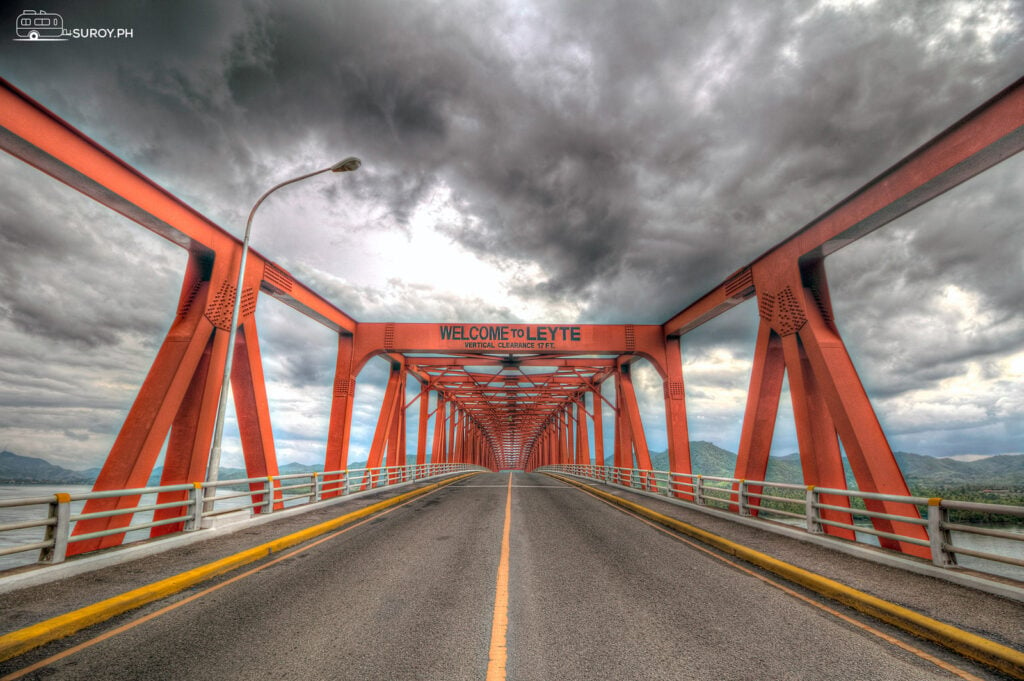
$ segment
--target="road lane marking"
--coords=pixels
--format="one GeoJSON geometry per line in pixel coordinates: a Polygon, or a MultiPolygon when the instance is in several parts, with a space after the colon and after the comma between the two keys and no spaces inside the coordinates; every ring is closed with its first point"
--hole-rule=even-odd
{"type": "Polygon", "coordinates": [[[859,611],[892,624],[898,628],[949,648],[969,658],[1008,673],[1015,678],[1024,678],[1023,654],[989,640],[935,620],[776,559],[637,504],[570,479],[548,474],[578,488],[585,493],[649,525],[671,537],[755,577],[783,591],[912,653],[968,681],[982,681],[978,677],[853,618],[848,617],[785,586],[683,537],[671,530],[688,534],[706,543],[832,600],[836,600],[859,611]],[[900,617],[885,617],[878,613],[884,608],[899,613],[900,617]],[[911,618],[919,627],[911,628],[903,623],[911,618]]]}
{"type": "Polygon", "coordinates": [[[0,663],[30,650],[153,601],[166,597],[206,580],[341,527],[341,529],[188,597],[8,675],[0,677],[0,681],[12,681],[173,610],[221,588],[294,556],[442,489],[468,476],[460,476],[447,481],[442,481],[371,505],[334,519],[180,574],[23,629],[0,636],[0,663]]]}
{"type": "Polygon", "coordinates": [[[509,570],[512,482],[512,476],[509,475],[500,555],[497,573],[494,609],[488,667],[486,677],[486,681],[504,681],[506,677],[509,586],[509,570]]]}
{"type": "Polygon", "coordinates": [[[593,497],[618,511],[630,516],[662,533],[757,579],[793,597],[809,604],[841,620],[866,631],[887,642],[903,649],[967,681],[983,681],[983,680],[924,651],[908,644],[865,623],[843,614],[751,569],[714,552],[696,542],[685,538],[645,518],[597,497],[593,497]]]}
{"type": "MultiPolygon", "coordinates": [[[[540,488],[556,490],[565,490],[570,491],[573,489],[559,485],[510,485],[514,488],[540,488]]],[[[484,485],[466,484],[464,485],[454,485],[453,488],[461,489],[470,488],[500,488],[504,489],[508,485],[484,485]]]]}

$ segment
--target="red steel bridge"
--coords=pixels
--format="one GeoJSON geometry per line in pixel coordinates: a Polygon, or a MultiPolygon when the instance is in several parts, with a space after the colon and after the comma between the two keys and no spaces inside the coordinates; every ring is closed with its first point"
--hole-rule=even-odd
{"type": "MultiPolygon", "coordinates": [[[[355,380],[370,358],[384,356],[392,366],[367,465],[406,464],[406,383],[418,383],[416,463],[432,460],[474,463],[494,469],[532,469],[545,464],[581,462],[650,469],[650,456],[629,368],[641,357],[651,363],[663,380],[670,470],[691,473],[680,344],[688,332],[745,301],[756,299],[760,318],[735,478],[763,480],[784,376],[788,376],[805,484],[845,489],[840,441],[861,491],[908,495],[909,491],[840,334],[831,306],[825,264],[829,255],[1014,154],[1024,146],[1024,85],[1020,80],[724,281],[660,325],[583,325],[455,323],[362,323],[352,318],[262,254],[253,253],[245,276],[232,385],[246,467],[251,478],[279,474],[254,312],[258,296],[268,295],[337,331],[338,345],[331,414],[324,464],[327,471],[347,468],[355,380]],[[615,382],[614,424],[602,423],[602,383],[615,382]],[[603,428],[614,429],[614,451],[604,452],[603,428]],[[425,441],[431,417],[434,421],[432,442],[425,441]]],[[[142,488],[151,474],[164,443],[168,441],[161,482],[168,485],[205,479],[242,243],[5,81],[0,96],[0,143],[6,151],[188,251],[177,314],[101,471],[96,490],[142,488]]],[[[126,520],[122,516],[78,524],[77,533],[93,532],[126,520]]],[[[921,527],[896,527],[881,519],[882,529],[921,536],[921,527]]],[[[68,554],[100,548],[99,540],[73,543],[68,554]]],[[[886,512],[914,514],[915,510],[873,501],[886,512]]],[[[896,548],[912,554],[919,549],[907,543],[896,548]]],[[[154,530],[158,533],[181,529],[172,525],[154,530]]]]}
{"type": "MultiPolygon", "coordinates": [[[[259,296],[271,296],[337,333],[337,356],[324,470],[344,470],[348,465],[356,380],[369,360],[383,356],[391,368],[369,455],[368,468],[440,462],[473,464],[496,471],[526,471],[564,463],[637,470],[641,485],[656,492],[660,481],[642,477],[652,463],[631,372],[638,359],[651,363],[663,382],[670,472],[692,474],[681,352],[688,333],[745,302],[756,306],[760,317],[735,475],[739,480],[764,480],[784,379],[788,379],[804,480],[808,486],[846,490],[842,455],[846,455],[860,492],[907,496],[911,494],[837,327],[825,269],[828,256],[1024,149],[1024,80],[1016,82],[839,203],[737,271],[661,324],[511,324],[443,319],[436,323],[367,323],[356,320],[264,255],[251,251],[245,273],[231,382],[247,473],[252,479],[279,475],[255,312],[259,296]],[[418,386],[418,398],[407,403],[409,386],[418,386]],[[611,452],[604,445],[608,428],[613,434],[611,452]],[[407,430],[417,433],[416,442],[407,442],[407,430]]],[[[242,242],[8,83],[0,87],[0,145],[7,152],[188,251],[177,312],[98,477],[96,491],[144,488],[166,443],[161,485],[202,482],[209,460],[242,250],[242,242]]],[[[927,547],[885,535],[928,540],[926,528],[916,522],[919,509],[905,502],[868,498],[883,546],[912,556],[929,557],[927,547]]],[[[84,535],[125,526],[128,516],[97,517],[77,523],[75,534],[84,535]]],[[[119,544],[121,535],[70,541],[68,556],[119,544]]],[[[136,503],[131,497],[90,499],[85,512],[110,511],[136,503]]],[[[849,522],[848,497],[832,496],[822,518],[849,522]]],[[[187,491],[162,492],[160,502],[185,501],[187,491]]],[[[182,522],[153,527],[153,536],[178,532],[182,522]]],[[[852,539],[852,530],[827,524],[825,533],[852,539]]],[[[157,518],[180,515],[172,506],[157,510],[157,518]]],[[[692,490],[672,490],[681,500],[692,499],[692,490]]]]}

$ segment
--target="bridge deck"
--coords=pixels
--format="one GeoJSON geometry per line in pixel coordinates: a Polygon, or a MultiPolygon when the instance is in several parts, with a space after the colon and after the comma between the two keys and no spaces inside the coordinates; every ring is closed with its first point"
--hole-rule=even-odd
{"type": "MultiPolygon", "coordinates": [[[[226,585],[244,568],[1,664],[0,677],[178,602],[182,606],[53,663],[40,673],[54,679],[307,678],[400,679],[483,679],[486,672],[509,473],[475,476],[420,498],[294,556],[226,585]],[[224,587],[184,604],[184,600],[220,583],[224,587]]],[[[515,473],[512,484],[507,673],[509,679],[802,678],[946,679],[958,676],[855,625],[857,621],[981,678],[1002,678],[942,650],[831,604],[851,621],[841,619],[571,487],[545,476],[515,473]]],[[[993,596],[836,554],[812,545],[742,527],[652,499],[636,497],[653,508],[1017,649],[1024,646],[1024,606],[993,596]]],[[[177,551],[0,596],[0,625],[6,633],[372,503],[376,495],[246,530],[177,551]]]]}

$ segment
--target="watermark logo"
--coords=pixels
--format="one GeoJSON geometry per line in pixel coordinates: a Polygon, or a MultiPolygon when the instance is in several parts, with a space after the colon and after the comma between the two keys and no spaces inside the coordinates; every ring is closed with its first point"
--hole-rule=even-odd
{"type": "Polygon", "coordinates": [[[116,39],[133,38],[133,28],[67,28],[63,18],[60,14],[48,12],[41,10],[25,10],[16,18],[15,35],[14,41],[65,41],[71,39],[116,39]]]}

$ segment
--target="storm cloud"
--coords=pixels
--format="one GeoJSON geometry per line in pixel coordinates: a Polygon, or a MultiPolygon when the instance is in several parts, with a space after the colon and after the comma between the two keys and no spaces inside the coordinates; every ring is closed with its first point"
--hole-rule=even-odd
{"type": "MultiPolygon", "coordinates": [[[[289,188],[261,207],[253,244],[358,319],[370,321],[549,321],[660,323],[1021,76],[1024,6],[1013,1],[581,2],[114,2],[88,7],[67,0],[46,5],[73,26],[129,26],[132,39],[0,44],[4,77],[223,227],[238,234],[253,200],[275,182],[355,154],[365,161],[361,171],[289,188]]],[[[894,445],[931,454],[1019,452],[1024,407],[1018,397],[1024,342],[1022,161],[1013,159],[828,259],[838,323],[894,445]]],[[[103,456],[173,314],[185,254],[12,159],[4,159],[0,198],[1,439],[19,453],[98,463],[103,456]],[[71,409],[97,409],[90,446],[61,432],[91,426],[74,423],[71,409]]],[[[261,303],[260,321],[277,434],[309,462],[324,439],[334,353],[330,337],[270,305],[261,303]]],[[[683,339],[692,433],[735,448],[757,316],[744,307],[683,339]]],[[[364,377],[366,436],[384,373],[373,369],[364,377]]],[[[648,421],[657,431],[660,385],[641,379],[648,421]]],[[[780,427],[778,450],[794,451],[793,434],[780,427]]],[[[0,30],[13,25],[16,10],[0,10],[0,30]]]]}

